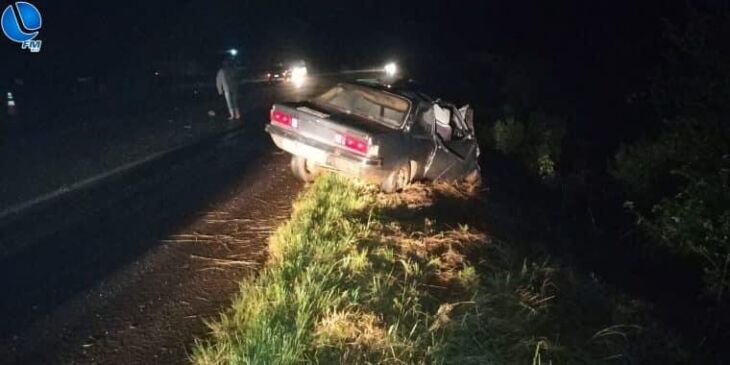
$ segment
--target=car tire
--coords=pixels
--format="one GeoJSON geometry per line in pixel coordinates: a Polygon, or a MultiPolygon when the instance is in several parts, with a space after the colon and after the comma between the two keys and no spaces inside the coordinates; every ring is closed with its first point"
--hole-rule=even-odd
{"type": "Polygon", "coordinates": [[[410,164],[403,164],[397,169],[389,174],[387,178],[381,183],[381,190],[387,193],[392,193],[399,192],[409,184],[411,180],[410,164]]]}
{"type": "Polygon", "coordinates": [[[313,182],[318,175],[319,175],[320,169],[315,165],[303,157],[297,156],[292,156],[291,162],[290,166],[293,174],[298,178],[303,181],[308,183],[313,182]]]}
{"type": "Polygon", "coordinates": [[[482,182],[482,178],[480,169],[476,168],[470,172],[465,176],[464,181],[468,184],[477,187],[481,186],[482,182]]]}

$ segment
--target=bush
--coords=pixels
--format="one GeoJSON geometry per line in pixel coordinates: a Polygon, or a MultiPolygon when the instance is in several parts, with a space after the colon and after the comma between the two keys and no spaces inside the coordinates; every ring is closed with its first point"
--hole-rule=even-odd
{"type": "Polygon", "coordinates": [[[493,127],[493,133],[494,147],[498,150],[508,155],[518,153],[523,146],[526,138],[525,125],[521,121],[517,120],[513,115],[502,120],[498,120],[493,127]]]}
{"type": "Polygon", "coordinates": [[[517,157],[537,176],[544,179],[551,179],[556,176],[562,149],[562,143],[565,133],[565,124],[562,120],[551,117],[543,113],[531,113],[525,122],[513,116],[498,120],[492,128],[492,143],[495,149],[505,154],[517,157]]]}
{"type": "Polygon", "coordinates": [[[730,162],[730,131],[721,125],[684,120],[674,123],[654,141],[643,141],[629,147],[623,148],[617,154],[612,174],[627,187],[628,196],[639,203],[632,201],[626,205],[637,215],[639,224],[652,240],[683,256],[702,261],[705,272],[705,291],[720,301],[728,288],[728,262],[730,258],[730,191],[728,181],[730,162]]]}
{"type": "Polygon", "coordinates": [[[679,254],[697,258],[702,261],[705,273],[705,291],[721,303],[730,285],[728,278],[730,266],[730,186],[728,177],[730,169],[725,168],[712,175],[701,176],[685,175],[691,181],[677,195],[664,199],[653,207],[649,216],[641,218],[640,223],[654,240],[664,245],[679,254]]]}
{"type": "Polygon", "coordinates": [[[718,123],[701,122],[689,119],[679,119],[666,124],[667,129],[654,140],[643,140],[628,146],[622,146],[616,155],[613,166],[609,171],[613,176],[624,183],[630,194],[643,197],[642,200],[651,203],[664,196],[676,193],[686,181],[676,171],[683,170],[691,174],[693,170],[702,174],[714,171],[720,166],[724,153],[730,150],[730,135],[727,129],[718,123]]]}
{"type": "Polygon", "coordinates": [[[726,42],[730,37],[730,14],[726,4],[719,9],[711,12],[701,12],[690,8],[688,12],[688,20],[685,27],[667,26],[666,37],[673,48],[663,56],[665,61],[654,77],[650,90],[651,99],[657,111],[663,117],[690,116],[702,118],[722,116],[730,112],[730,52],[726,42]]]}
{"type": "Polygon", "coordinates": [[[730,168],[730,126],[727,122],[727,116],[730,111],[730,53],[725,45],[730,34],[730,14],[725,7],[717,11],[702,13],[690,8],[684,28],[670,27],[666,34],[672,49],[665,56],[665,62],[655,76],[650,89],[651,99],[658,115],[672,120],[657,138],[642,141],[621,149],[616,156],[611,174],[624,184],[631,202],[627,204],[637,216],[639,225],[651,240],[688,259],[701,261],[705,272],[705,291],[719,302],[724,301],[728,287],[728,265],[730,261],[730,232],[728,220],[730,215],[730,197],[728,182],[728,172],[730,168]]]}

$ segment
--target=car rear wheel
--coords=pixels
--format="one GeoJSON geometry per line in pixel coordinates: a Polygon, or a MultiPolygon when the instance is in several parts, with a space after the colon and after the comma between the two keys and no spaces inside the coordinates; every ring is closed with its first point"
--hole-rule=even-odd
{"type": "Polygon", "coordinates": [[[477,187],[481,186],[482,182],[482,178],[480,169],[477,168],[467,174],[464,180],[467,184],[477,187]]]}
{"type": "Polygon", "coordinates": [[[390,173],[386,179],[381,183],[381,190],[387,193],[392,193],[400,191],[408,185],[411,180],[410,168],[409,164],[404,164],[396,170],[390,173]]]}
{"type": "Polygon", "coordinates": [[[310,161],[305,158],[298,156],[292,156],[291,163],[291,168],[292,172],[296,177],[305,182],[313,182],[319,173],[320,171],[319,167],[310,161]]]}

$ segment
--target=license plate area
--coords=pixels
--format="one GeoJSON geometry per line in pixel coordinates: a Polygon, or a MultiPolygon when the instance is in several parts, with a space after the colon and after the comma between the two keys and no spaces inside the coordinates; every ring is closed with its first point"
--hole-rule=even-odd
{"type": "Polygon", "coordinates": [[[290,153],[300,156],[304,157],[313,162],[320,164],[326,164],[328,155],[325,151],[293,140],[287,139],[282,139],[280,147],[290,153]]]}

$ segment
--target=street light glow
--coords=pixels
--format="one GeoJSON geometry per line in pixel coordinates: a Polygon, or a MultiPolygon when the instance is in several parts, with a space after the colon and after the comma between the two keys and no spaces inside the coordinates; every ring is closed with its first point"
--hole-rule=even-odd
{"type": "Polygon", "coordinates": [[[237,56],[238,52],[238,50],[234,48],[233,48],[229,50],[228,49],[228,53],[232,56],[234,57],[237,56]]]}
{"type": "Polygon", "coordinates": [[[291,81],[294,85],[297,88],[301,87],[305,83],[307,75],[308,72],[306,67],[302,66],[296,66],[298,67],[293,67],[291,70],[291,81]]]}
{"type": "Polygon", "coordinates": [[[394,77],[397,72],[397,66],[395,63],[391,62],[392,63],[388,63],[384,68],[385,73],[390,77],[394,77]]]}

